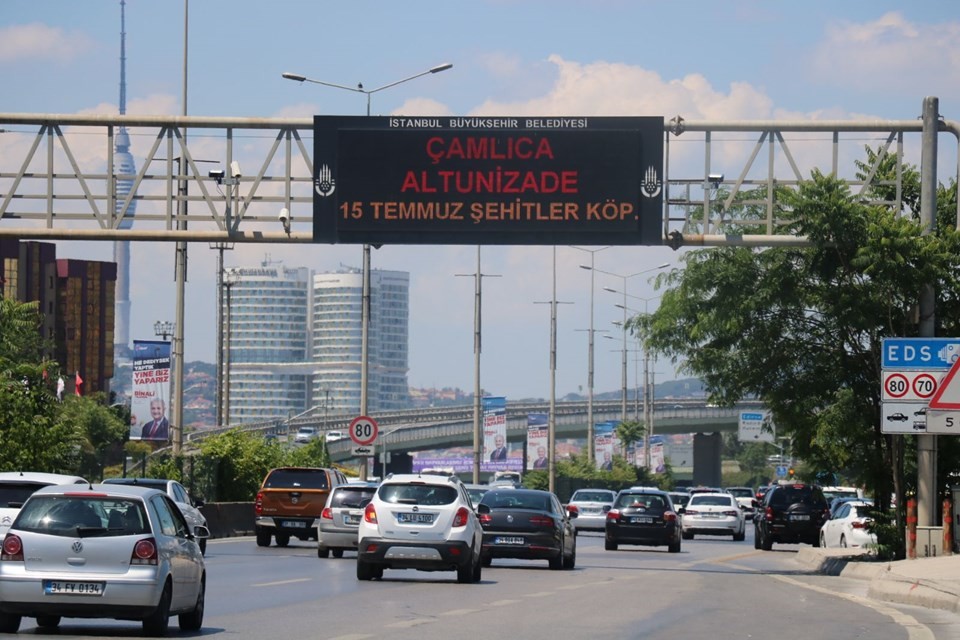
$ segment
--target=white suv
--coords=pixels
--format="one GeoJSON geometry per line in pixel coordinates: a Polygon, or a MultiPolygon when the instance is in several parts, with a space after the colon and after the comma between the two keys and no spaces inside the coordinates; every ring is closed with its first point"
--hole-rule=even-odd
{"type": "Polygon", "coordinates": [[[384,569],[416,569],[426,571],[456,570],[458,583],[480,582],[481,576],[482,529],[465,487],[456,476],[446,476],[411,474],[390,474],[381,484],[374,496],[365,507],[358,533],[357,579],[364,581],[382,577],[384,569]]]}

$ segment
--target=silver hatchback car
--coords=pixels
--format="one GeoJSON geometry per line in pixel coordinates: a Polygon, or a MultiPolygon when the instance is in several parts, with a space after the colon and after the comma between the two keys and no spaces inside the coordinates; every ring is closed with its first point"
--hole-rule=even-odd
{"type": "Polygon", "coordinates": [[[359,524],[363,516],[363,507],[375,495],[379,482],[353,482],[335,487],[331,491],[318,522],[318,557],[325,558],[332,553],[335,558],[341,558],[345,550],[355,551],[358,546],[358,534],[359,524]]]}
{"type": "Polygon", "coordinates": [[[202,627],[205,599],[205,563],[196,540],[210,535],[206,527],[191,528],[171,497],[155,489],[120,485],[90,485],[86,486],[53,486],[38,490],[26,502],[2,542],[0,553],[0,633],[16,633],[23,617],[35,618],[39,627],[46,630],[58,627],[62,618],[107,618],[142,621],[144,635],[159,636],[166,634],[170,615],[178,615],[180,629],[194,632],[202,627]]]}

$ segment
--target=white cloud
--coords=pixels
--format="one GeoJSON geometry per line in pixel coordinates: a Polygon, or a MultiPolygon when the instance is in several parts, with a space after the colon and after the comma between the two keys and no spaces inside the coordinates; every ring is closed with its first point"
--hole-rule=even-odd
{"type": "Polygon", "coordinates": [[[67,62],[92,48],[93,43],[85,34],[73,31],[66,31],[39,23],[0,27],[0,62],[6,63],[27,60],[52,60],[58,62],[67,62]]]}
{"type": "Polygon", "coordinates": [[[860,23],[838,22],[827,27],[823,40],[813,53],[810,81],[864,91],[914,93],[921,95],[957,96],[957,85],[960,80],[960,21],[939,21],[935,23],[916,23],[908,21],[900,12],[890,12],[873,21],[860,23]]]}

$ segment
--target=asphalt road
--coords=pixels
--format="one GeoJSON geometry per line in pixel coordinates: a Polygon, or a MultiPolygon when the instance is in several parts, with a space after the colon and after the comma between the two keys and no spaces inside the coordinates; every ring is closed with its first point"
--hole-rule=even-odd
{"type": "MultiPolygon", "coordinates": [[[[481,584],[457,584],[454,572],[386,571],[383,581],[359,582],[355,576],[355,554],[320,560],[313,545],[293,540],[288,548],[258,548],[252,538],[210,540],[207,553],[208,581],[206,618],[201,633],[183,634],[171,619],[171,637],[220,637],[233,639],[292,638],[359,640],[366,638],[410,638],[432,640],[469,637],[538,639],[599,638],[685,639],[764,638],[807,640],[960,638],[960,616],[939,611],[876,602],[865,598],[866,583],[805,573],[793,559],[797,545],[775,546],[771,553],[753,549],[751,526],[745,542],[706,536],[683,542],[682,553],[669,555],[666,549],[624,546],[615,552],[604,551],[600,534],[580,534],[576,570],[551,572],[543,562],[497,560],[484,570],[481,584]]],[[[65,619],[57,635],[61,638],[141,637],[140,623],[65,619]]],[[[29,618],[20,626],[22,635],[41,635],[29,618]]]]}

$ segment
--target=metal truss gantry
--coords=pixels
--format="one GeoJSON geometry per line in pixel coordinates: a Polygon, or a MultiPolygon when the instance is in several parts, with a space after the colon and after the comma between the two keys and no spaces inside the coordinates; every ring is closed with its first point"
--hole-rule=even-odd
{"type": "MultiPolygon", "coordinates": [[[[127,116],[0,113],[0,237],[34,239],[268,243],[312,243],[313,119],[279,119],[182,116],[127,116]],[[113,172],[116,136],[122,129],[128,134],[139,171],[134,176],[113,172]],[[127,195],[120,195],[116,185],[122,181],[134,182],[127,195]],[[283,208],[289,211],[289,228],[277,219],[283,208]],[[220,162],[220,177],[211,176],[210,161],[220,162]],[[235,176],[236,163],[251,171],[235,176]]],[[[882,159],[893,156],[897,171],[892,200],[880,203],[901,210],[903,166],[920,164],[923,126],[921,120],[871,121],[690,121],[678,115],[665,123],[663,240],[672,246],[799,245],[806,241],[783,231],[788,220],[775,198],[777,188],[796,188],[815,168],[846,180],[853,194],[866,194],[880,182],[876,172],[882,159]],[[733,201],[750,207],[757,217],[749,220],[730,217],[733,201]],[[877,154],[866,170],[857,164],[867,162],[866,147],[877,154]]],[[[938,133],[953,135],[953,145],[943,147],[954,159],[948,179],[960,176],[960,123],[940,119],[938,133]]]]}

